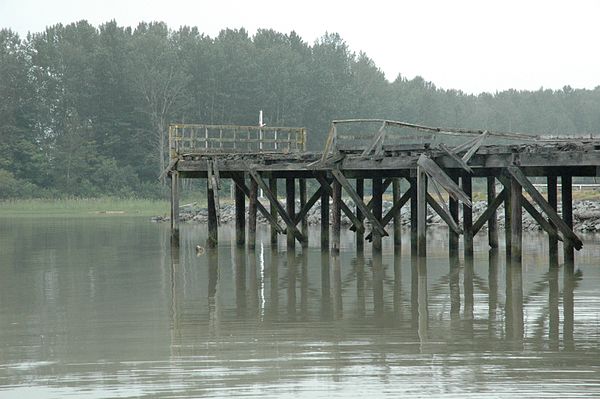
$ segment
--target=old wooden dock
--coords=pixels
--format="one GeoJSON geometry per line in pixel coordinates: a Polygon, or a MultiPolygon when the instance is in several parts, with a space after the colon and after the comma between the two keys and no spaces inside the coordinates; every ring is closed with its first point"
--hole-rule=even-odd
{"type": "Polygon", "coordinates": [[[322,152],[306,152],[307,133],[304,128],[174,124],[169,130],[170,162],[166,172],[171,182],[171,225],[173,242],[177,243],[179,235],[179,190],[181,177],[206,179],[208,212],[208,246],[218,246],[219,194],[222,179],[230,179],[235,184],[236,234],[237,245],[255,246],[257,213],[261,212],[270,224],[272,241],[276,242],[278,234],[286,234],[288,248],[309,243],[306,214],[317,202],[321,202],[321,245],[336,254],[340,250],[341,212],[351,220],[358,251],[362,250],[367,240],[375,251],[380,251],[392,223],[394,246],[400,246],[401,207],[410,204],[411,247],[420,257],[426,254],[427,205],[437,212],[449,228],[449,252],[457,254],[461,235],[465,255],[473,254],[473,238],[486,224],[490,248],[499,247],[499,236],[496,220],[498,206],[505,204],[505,249],[513,262],[520,262],[522,254],[522,209],[528,212],[548,235],[551,254],[556,256],[562,240],[565,263],[573,263],[575,250],[582,249],[582,240],[573,232],[572,187],[574,177],[598,176],[600,164],[600,140],[590,135],[554,137],[473,130],[438,128],[380,119],[354,119],[332,121],[325,147],[322,152]],[[487,189],[487,209],[474,221],[472,210],[473,179],[485,179],[487,189]],[[382,195],[391,186],[393,205],[387,214],[382,213],[382,195]],[[547,191],[544,197],[532,183],[532,177],[545,179],[547,191]],[[365,202],[365,179],[371,180],[371,199],[365,202]],[[258,199],[259,190],[269,200],[269,210],[258,199]],[[342,191],[356,204],[350,208],[342,199],[342,191]],[[557,188],[560,177],[560,213],[557,188]],[[296,209],[296,192],[299,196],[300,209],[296,209]],[[246,220],[246,198],[249,202],[249,213],[246,220]],[[462,223],[459,222],[459,206],[462,206],[462,223]],[[278,200],[285,197],[285,207],[278,200]],[[284,179],[285,187],[277,186],[284,179]]]}

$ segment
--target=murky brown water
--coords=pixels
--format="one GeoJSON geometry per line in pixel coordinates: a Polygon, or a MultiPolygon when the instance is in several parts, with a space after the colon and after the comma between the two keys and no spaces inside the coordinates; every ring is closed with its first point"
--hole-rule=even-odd
{"type": "Polygon", "coordinates": [[[573,273],[549,267],[546,238],[540,234],[526,235],[523,268],[507,268],[503,255],[489,256],[485,240],[477,242],[474,261],[448,261],[445,232],[431,235],[427,264],[411,260],[409,238],[405,237],[401,256],[395,256],[388,246],[381,257],[355,255],[352,235],[344,236],[344,247],[338,261],[314,246],[290,256],[283,246],[274,251],[268,243],[267,231],[260,230],[257,252],[238,251],[231,244],[232,230],[222,228],[219,252],[196,256],[195,245],[205,242],[205,226],[183,226],[180,252],[171,254],[167,227],[136,218],[58,219],[0,219],[0,398],[124,397],[480,397],[600,397],[600,237],[588,236],[573,273]]]}

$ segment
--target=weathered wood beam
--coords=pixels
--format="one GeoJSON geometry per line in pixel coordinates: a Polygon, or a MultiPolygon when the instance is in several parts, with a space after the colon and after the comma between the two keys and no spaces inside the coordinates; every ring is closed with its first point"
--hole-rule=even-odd
{"type": "MultiPolygon", "coordinates": [[[[387,178],[383,183],[382,193],[383,192],[385,192],[394,179],[392,178],[387,178]]],[[[374,197],[372,197],[365,206],[370,210],[374,209],[373,208],[373,203],[374,197]]],[[[362,200],[364,197],[364,180],[362,181],[363,183],[362,194],[359,193],[357,188],[357,193],[362,200]]],[[[356,231],[356,227],[353,223],[349,229],[352,231],[356,231]]],[[[359,209],[357,205],[356,213],[357,211],[357,218],[360,212],[361,216],[362,214],[360,211],[360,207],[359,209]]]]}
{"type": "Polygon", "coordinates": [[[341,240],[340,242],[341,224],[341,204],[343,204],[342,195],[342,188],[340,183],[338,180],[334,180],[332,184],[332,197],[333,201],[332,218],[332,254],[337,257],[339,255],[341,240]]]}
{"type": "MultiPolygon", "coordinates": [[[[277,178],[273,177],[269,177],[269,187],[274,197],[278,198],[277,178]]],[[[276,247],[278,239],[277,234],[278,236],[278,229],[271,224],[270,233],[270,241],[273,247],[276,247]]],[[[277,210],[271,203],[270,208],[270,214],[278,227],[277,216],[277,210]]]]}
{"type": "MultiPolygon", "coordinates": [[[[394,202],[393,206],[383,218],[381,224],[385,227],[393,218],[395,213],[399,211],[411,198],[414,192],[414,188],[411,186],[400,198],[397,202],[394,202]]],[[[364,238],[368,241],[372,241],[372,233],[370,233],[364,238]]]]}
{"type": "Polygon", "coordinates": [[[320,212],[321,210],[321,250],[329,249],[330,223],[329,195],[325,189],[321,185],[319,188],[321,195],[320,199],[321,205],[320,212]]]}
{"type": "MultiPolygon", "coordinates": [[[[341,209],[344,213],[357,228],[357,232],[364,232],[365,228],[363,223],[358,219],[349,207],[345,204],[343,199],[339,205],[341,209]]],[[[333,191],[329,181],[323,176],[317,173],[316,177],[319,182],[324,190],[328,193],[331,198],[333,198],[333,191]]]]}
{"type": "MultiPolygon", "coordinates": [[[[306,207],[307,203],[307,187],[305,178],[299,178],[299,184],[300,206],[301,210],[306,207]]],[[[301,227],[301,231],[305,238],[305,239],[302,243],[303,248],[308,246],[308,222],[307,217],[305,212],[304,215],[299,216],[297,215],[294,221],[297,225],[296,218],[300,218],[301,227]]],[[[315,198],[315,202],[319,198],[315,198]]]]}
{"type": "Polygon", "coordinates": [[[427,202],[442,219],[448,224],[449,228],[457,234],[462,234],[463,230],[460,227],[454,220],[450,213],[443,208],[428,192],[427,195],[427,202]]]}
{"type": "Polygon", "coordinates": [[[381,143],[379,142],[382,142],[385,135],[385,132],[386,122],[384,121],[381,126],[377,133],[374,136],[374,138],[369,146],[363,151],[361,155],[365,157],[375,150],[378,149],[378,151],[375,151],[376,154],[380,152],[381,148],[381,143]]]}
{"type": "Polygon", "coordinates": [[[439,147],[445,154],[449,156],[463,169],[467,172],[471,174],[473,173],[473,171],[471,167],[460,157],[452,150],[442,143],[439,147]]]}
{"type": "MultiPolygon", "coordinates": [[[[572,183],[572,175],[563,175],[561,178],[561,187],[562,219],[559,219],[563,226],[567,227],[568,232],[572,232],[573,222],[572,183]]],[[[565,265],[568,267],[564,269],[571,269],[574,265],[574,253],[573,248],[579,250],[582,246],[581,241],[577,242],[573,240],[568,240],[570,241],[563,244],[564,258],[565,265]]],[[[552,220],[555,225],[560,229],[560,224],[557,224],[555,220],[552,220]]]]}
{"type": "Polygon", "coordinates": [[[354,201],[356,205],[367,218],[371,223],[372,227],[382,236],[387,236],[388,234],[377,219],[369,209],[365,205],[349,182],[341,172],[340,170],[334,169],[331,172],[334,177],[342,186],[354,201]]]}
{"type": "Polygon", "coordinates": [[[208,228],[207,247],[212,248],[218,246],[218,225],[216,208],[214,192],[210,174],[207,180],[207,197],[208,219],[208,228]]]}
{"type": "Polygon", "coordinates": [[[511,259],[513,266],[521,264],[522,258],[522,186],[518,179],[513,176],[510,186],[510,194],[511,202],[510,200],[511,223],[511,259]]]}
{"type": "MultiPolygon", "coordinates": [[[[357,253],[362,253],[364,249],[364,243],[365,239],[364,234],[364,230],[358,232],[354,224],[350,228],[350,230],[354,229],[356,231],[355,238],[357,253]]],[[[358,178],[356,181],[356,190],[357,194],[361,200],[364,200],[364,179],[358,178]]],[[[362,222],[364,221],[364,217],[358,207],[356,207],[356,217],[362,222]]]]}
{"type": "Polygon", "coordinates": [[[425,172],[445,189],[449,195],[459,200],[469,207],[473,206],[470,199],[465,193],[431,158],[422,153],[417,162],[417,165],[423,168],[425,172]]]}
{"type": "MultiPolygon", "coordinates": [[[[296,225],[294,224],[295,212],[295,180],[292,176],[285,179],[286,185],[286,211],[290,221],[293,225],[295,229],[296,225]]],[[[288,249],[293,249],[295,245],[295,238],[292,230],[288,226],[286,234],[287,234],[287,245],[288,249]]],[[[306,238],[304,237],[300,241],[302,244],[306,238]]]]}
{"type": "MultiPolygon", "coordinates": [[[[583,244],[579,237],[574,233],[568,223],[559,217],[556,212],[527,178],[519,168],[515,166],[509,166],[507,169],[510,174],[523,188],[546,214],[550,218],[553,223],[563,235],[563,238],[569,241],[575,249],[579,250],[582,248],[583,244]]],[[[564,192],[563,194],[563,202],[564,200],[564,192]]]]}
{"type": "MultiPolygon", "coordinates": [[[[498,248],[498,238],[497,217],[496,210],[493,211],[488,220],[488,243],[490,248],[498,248]]],[[[496,180],[495,176],[489,176],[486,178],[487,182],[487,198],[488,208],[494,200],[496,196],[496,180]]]]}
{"type": "Polygon", "coordinates": [[[427,216],[427,174],[425,170],[422,166],[418,166],[417,169],[417,255],[420,257],[426,257],[426,238],[427,216]]]}
{"type": "MultiPolygon", "coordinates": [[[[236,242],[237,245],[240,246],[244,245],[246,240],[245,231],[246,223],[245,196],[243,190],[238,187],[234,181],[235,189],[235,220],[236,242]]],[[[243,178],[243,171],[240,176],[240,178],[243,178]]]]}
{"type": "MultiPolygon", "coordinates": [[[[382,217],[382,205],[383,187],[381,178],[372,178],[372,193],[373,205],[372,210],[374,218],[379,222],[381,221],[382,217]]],[[[373,231],[373,240],[372,242],[374,251],[381,251],[382,247],[382,235],[375,228],[373,231]]]]}
{"type": "MultiPolygon", "coordinates": [[[[555,210],[557,210],[557,176],[547,176],[547,196],[549,205],[555,210]]],[[[552,265],[558,265],[558,236],[552,235],[549,234],[549,256],[552,265]]],[[[554,226],[550,220],[549,222],[554,226]]]]}
{"type": "MultiPolygon", "coordinates": [[[[451,259],[458,257],[459,239],[459,235],[450,229],[449,234],[448,242],[449,250],[449,255],[451,259]]],[[[449,196],[448,201],[449,213],[457,225],[459,222],[459,205],[458,200],[449,196]]],[[[457,185],[458,179],[455,175],[452,175],[451,178],[457,185]]]]}
{"type": "Polygon", "coordinates": [[[507,196],[507,189],[503,189],[491,202],[483,213],[479,217],[473,225],[473,235],[476,235],[485,224],[487,222],[493,217],[496,217],[496,212],[499,207],[505,200],[507,196]]]}
{"type": "Polygon", "coordinates": [[[478,150],[481,146],[483,142],[487,137],[490,133],[486,130],[470,148],[464,156],[462,157],[463,161],[468,162],[471,158],[478,150]]]}
{"type": "Polygon", "coordinates": [[[522,196],[521,199],[522,206],[545,231],[550,235],[556,235],[558,240],[563,241],[562,237],[558,236],[558,232],[556,228],[546,219],[542,215],[534,206],[534,205],[529,202],[526,197],[522,196]]]}
{"type": "MultiPolygon", "coordinates": [[[[463,202],[463,229],[464,233],[463,237],[464,243],[464,252],[465,256],[472,257],[474,248],[473,243],[473,232],[472,228],[473,222],[473,216],[472,207],[463,202]]],[[[469,200],[471,202],[472,194],[472,179],[470,174],[464,173],[461,177],[461,186],[462,190],[469,200]]]]}
{"type": "Polygon", "coordinates": [[[256,248],[256,240],[257,218],[257,206],[259,202],[258,195],[258,187],[257,182],[251,179],[250,182],[249,211],[248,209],[248,248],[252,250],[256,248]]]}
{"type": "MultiPolygon", "coordinates": [[[[285,233],[285,229],[280,226],[277,221],[263,205],[258,200],[257,204],[257,208],[275,229],[280,233],[285,233]]],[[[243,180],[236,176],[231,176],[237,186],[243,191],[247,198],[250,198],[250,191],[249,189],[243,180]]]]}
{"type": "Polygon", "coordinates": [[[171,182],[171,238],[173,243],[178,245],[179,239],[179,173],[176,171],[170,174],[171,182]]]}
{"type": "Polygon", "coordinates": [[[324,191],[322,187],[319,187],[315,193],[303,204],[300,210],[296,215],[294,221],[296,225],[302,221],[306,217],[308,213],[319,199],[323,196],[324,191]]]}
{"type": "Polygon", "coordinates": [[[271,204],[275,206],[277,211],[286,225],[288,230],[301,242],[304,238],[301,232],[297,229],[295,224],[286,211],[276,198],[275,198],[267,185],[259,174],[254,170],[250,169],[249,172],[250,177],[254,180],[263,191],[269,200],[271,204]]]}
{"type": "MultiPolygon", "coordinates": [[[[402,221],[400,208],[396,208],[392,214],[393,221],[394,241],[394,248],[400,248],[401,246],[402,225],[401,224],[402,221]]],[[[393,194],[393,205],[398,202],[401,198],[400,179],[394,177],[393,182],[393,186],[392,190],[393,194]]],[[[390,210],[388,213],[392,212],[390,210]]]]}

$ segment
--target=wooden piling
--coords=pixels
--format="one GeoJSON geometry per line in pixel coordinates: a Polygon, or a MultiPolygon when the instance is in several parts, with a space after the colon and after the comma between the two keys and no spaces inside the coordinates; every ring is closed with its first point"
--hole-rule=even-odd
{"type": "MultiPolygon", "coordinates": [[[[271,224],[270,231],[270,241],[272,246],[277,246],[278,238],[278,233],[275,227],[271,224]]],[[[269,179],[269,186],[270,190],[275,198],[277,199],[277,178],[271,177],[269,179]]],[[[270,213],[276,221],[278,218],[277,209],[271,203],[270,208],[270,213]]]]}
{"type": "MultiPolygon", "coordinates": [[[[364,249],[364,243],[365,239],[363,230],[359,231],[357,229],[356,234],[356,245],[357,253],[361,253],[364,249]]],[[[357,194],[361,200],[364,200],[364,179],[358,178],[356,181],[356,190],[357,194]]],[[[356,210],[356,216],[362,223],[365,218],[357,205],[356,210]]]]}
{"type": "Polygon", "coordinates": [[[342,188],[340,182],[334,179],[332,187],[333,198],[332,211],[332,244],[331,248],[332,255],[336,256],[339,255],[340,249],[341,218],[341,214],[342,188]]]}
{"type": "MultiPolygon", "coordinates": [[[[293,220],[295,216],[295,178],[286,178],[286,211],[291,219],[293,220]]],[[[295,248],[295,238],[291,230],[288,227],[287,232],[287,246],[289,250],[295,248]]]]}
{"type": "Polygon", "coordinates": [[[179,241],[179,173],[175,171],[171,173],[171,241],[173,245],[178,245],[179,241]]]}
{"type": "Polygon", "coordinates": [[[510,187],[510,202],[511,224],[511,260],[514,266],[517,266],[521,264],[522,256],[522,206],[521,202],[522,188],[517,179],[511,178],[510,187]]]}
{"type": "MultiPolygon", "coordinates": [[[[372,212],[375,218],[380,221],[382,220],[382,203],[383,187],[381,178],[373,178],[372,181],[372,193],[373,203],[372,212]]],[[[373,229],[373,236],[372,247],[374,251],[382,251],[382,237],[380,233],[375,229],[373,229]]]]}
{"type": "MultiPolygon", "coordinates": [[[[555,210],[557,210],[557,176],[547,176],[547,197],[549,205],[555,210]]],[[[549,257],[551,266],[558,266],[558,238],[557,234],[549,233],[548,237],[549,247],[549,257]]],[[[554,227],[555,227],[551,220],[549,218],[549,223],[554,227]]]]}
{"type": "MultiPolygon", "coordinates": [[[[488,221],[488,242],[490,248],[498,248],[498,241],[497,218],[497,214],[495,210],[490,217],[488,221]]],[[[487,176],[487,203],[489,207],[496,196],[496,180],[494,176],[487,176]]]]}
{"type": "Polygon", "coordinates": [[[258,186],[257,182],[253,179],[251,179],[250,184],[250,196],[249,200],[248,223],[248,249],[255,249],[256,243],[257,214],[258,192],[258,186]]]}
{"type": "MultiPolygon", "coordinates": [[[[459,248],[459,234],[453,230],[449,228],[449,254],[450,258],[458,258],[459,248]]],[[[449,210],[450,214],[454,220],[457,225],[459,224],[459,204],[458,200],[449,195],[449,210]]],[[[458,177],[452,175],[451,177],[453,181],[458,184],[458,177]]]]}
{"type": "MultiPolygon", "coordinates": [[[[393,215],[394,244],[395,251],[401,248],[402,239],[401,241],[402,225],[401,212],[401,208],[397,208],[393,215]]],[[[400,200],[401,196],[400,179],[394,178],[392,183],[393,199],[393,204],[396,204],[400,200]]]]}
{"type": "Polygon", "coordinates": [[[208,219],[208,231],[207,246],[214,249],[218,244],[218,227],[217,212],[214,193],[214,188],[210,179],[210,177],[207,181],[207,197],[208,219]]]}
{"type": "Polygon", "coordinates": [[[512,223],[511,210],[512,197],[509,189],[504,204],[504,208],[505,230],[505,243],[506,259],[510,259],[512,252],[512,240],[511,227],[512,223]]]}
{"type": "Polygon", "coordinates": [[[321,196],[321,207],[320,211],[321,215],[321,249],[329,249],[329,234],[330,225],[329,195],[327,191],[323,189],[321,196]]]}
{"type": "Polygon", "coordinates": [[[417,167],[417,233],[417,252],[418,256],[422,257],[426,256],[426,234],[427,212],[427,176],[425,172],[421,167],[417,167]]]}
{"type": "Polygon", "coordinates": [[[418,217],[417,212],[418,205],[417,194],[417,181],[416,176],[412,176],[408,179],[412,188],[411,192],[410,203],[410,221],[411,243],[411,254],[416,255],[417,253],[417,221],[418,217]]]}
{"type": "MultiPolygon", "coordinates": [[[[243,190],[232,182],[232,185],[234,185],[235,195],[235,218],[236,240],[236,244],[239,246],[244,246],[246,237],[245,234],[246,221],[245,196],[243,190]]],[[[242,172],[240,178],[244,179],[242,172]]]]}
{"type": "MultiPolygon", "coordinates": [[[[463,203],[462,207],[463,213],[463,220],[464,242],[464,253],[465,257],[473,257],[473,215],[472,208],[463,203]]],[[[462,189],[472,203],[472,180],[471,175],[464,173],[461,178],[462,189]]]]}
{"type": "MultiPolygon", "coordinates": [[[[304,209],[307,202],[307,193],[306,178],[299,178],[300,209],[304,209]]],[[[302,242],[302,248],[308,247],[308,222],[307,215],[305,212],[301,219],[301,231],[304,238],[302,242]]]]}
{"type": "MultiPolygon", "coordinates": [[[[561,178],[561,192],[562,198],[561,202],[562,206],[562,217],[567,226],[572,230],[573,226],[573,214],[572,191],[572,175],[563,175],[561,178]]],[[[574,265],[574,248],[572,242],[568,239],[563,242],[564,256],[564,265],[572,268],[574,265]]]]}

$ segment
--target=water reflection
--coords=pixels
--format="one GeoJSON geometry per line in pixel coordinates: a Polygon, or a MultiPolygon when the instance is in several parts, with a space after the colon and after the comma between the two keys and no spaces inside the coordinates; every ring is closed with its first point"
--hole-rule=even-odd
{"type": "MultiPolygon", "coordinates": [[[[522,350],[531,339],[539,343],[536,347],[554,350],[575,350],[574,298],[577,285],[583,275],[549,260],[547,272],[524,287],[523,264],[511,264],[496,250],[490,250],[485,258],[466,257],[462,259],[457,255],[448,259],[446,274],[438,261],[409,255],[407,263],[399,252],[389,255],[378,252],[367,255],[362,252],[350,258],[348,252],[335,256],[327,250],[304,249],[300,252],[280,252],[275,248],[270,249],[270,256],[265,256],[265,249],[252,250],[231,246],[230,266],[219,255],[219,249],[206,251],[206,258],[208,326],[213,335],[218,336],[224,316],[231,320],[227,309],[219,310],[219,298],[228,303],[227,297],[234,297],[235,318],[239,321],[252,320],[266,326],[271,322],[290,322],[311,325],[316,319],[324,322],[362,320],[376,330],[388,327],[414,335],[419,342],[425,343],[433,339],[451,342],[476,341],[490,338],[512,350],[522,350]],[[233,270],[233,290],[229,290],[226,280],[228,266],[233,270]],[[410,280],[407,287],[402,278],[404,267],[409,267],[410,280]],[[283,291],[286,299],[285,311],[280,308],[278,301],[283,291]],[[539,297],[547,290],[547,303],[540,307],[539,297]],[[405,298],[410,295],[410,313],[405,313],[405,298]],[[391,263],[394,272],[389,276],[385,271],[391,263]],[[503,296],[499,274],[504,274],[503,296]],[[561,292],[559,273],[564,268],[561,292]],[[529,314],[534,315],[535,323],[528,323],[529,314]],[[479,275],[486,269],[487,280],[479,275]],[[386,311],[388,299],[392,314],[386,311]],[[443,333],[446,327],[451,334],[443,333]]],[[[172,330],[182,329],[187,324],[179,319],[185,315],[177,311],[187,299],[181,285],[185,278],[184,268],[180,267],[179,248],[171,251],[172,330]]],[[[185,337],[176,333],[174,337],[185,337]]]]}
{"type": "MultiPolygon", "coordinates": [[[[0,397],[8,388],[27,398],[21,389],[32,386],[39,389],[28,397],[105,396],[262,396],[266,397],[299,396],[363,396],[382,391],[391,396],[501,396],[565,396],[578,388],[593,396],[600,394],[600,374],[596,366],[599,353],[600,275],[594,256],[582,257],[574,269],[549,260],[538,235],[528,240],[530,245],[521,265],[508,265],[502,250],[490,251],[476,244],[474,256],[466,259],[461,252],[451,259],[446,256],[445,237],[431,237],[430,258],[411,257],[409,239],[400,252],[385,246],[381,253],[357,252],[349,244],[336,256],[317,247],[298,248],[296,253],[268,245],[268,235],[259,233],[259,243],[253,252],[227,243],[227,234],[221,234],[223,246],[198,255],[195,250],[199,235],[183,231],[180,248],[168,249],[168,230],[157,237],[156,232],[141,223],[132,227],[80,226],[68,240],[69,248],[51,234],[35,236],[37,229],[12,226],[12,231],[34,236],[38,248],[24,247],[19,261],[9,259],[0,270],[0,397]],[[103,240],[81,240],[80,236],[97,227],[103,240]],[[142,244],[129,240],[129,246],[119,247],[127,237],[144,237],[142,244]],[[111,241],[109,232],[118,227],[126,231],[111,241]],[[56,389],[54,394],[38,390],[49,385],[56,389]],[[137,257],[129,254],[138,245],[137,257]]],[[[8,240],[0,234],[0,245],[24,246],[20,237],[8,240]]],[[[585,244],[596,251],[600,245],[590,242],[585,244]]]]}

